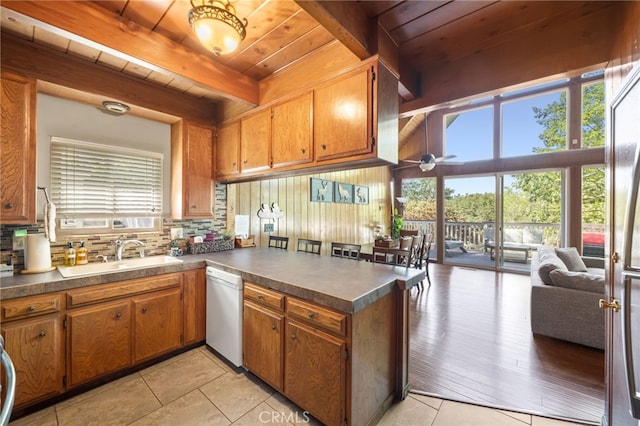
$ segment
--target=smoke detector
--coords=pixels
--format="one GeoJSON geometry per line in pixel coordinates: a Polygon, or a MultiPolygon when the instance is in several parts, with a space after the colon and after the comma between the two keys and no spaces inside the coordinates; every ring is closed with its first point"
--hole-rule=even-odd
{"type": "Polygon", "coordinates": [[[128,105],[115,101],[103,101],[102,104],[108,111],[118,114],[124,114],[130,111],[130,107],[128,105]]]}

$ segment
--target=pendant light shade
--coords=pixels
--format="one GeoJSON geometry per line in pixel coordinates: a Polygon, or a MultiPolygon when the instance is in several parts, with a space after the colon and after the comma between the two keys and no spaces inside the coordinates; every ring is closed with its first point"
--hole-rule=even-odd
{"type": "Polygon", "coordinates": [[[245,18],[242,22],[235,14],[235,7],[231,5],[228,0],[191,0],[191,5],[193,6],[188,15],[190,25],[201,43],[216,56],[228,54],[234,51],[245,37],[247,21],[245,18]]]}

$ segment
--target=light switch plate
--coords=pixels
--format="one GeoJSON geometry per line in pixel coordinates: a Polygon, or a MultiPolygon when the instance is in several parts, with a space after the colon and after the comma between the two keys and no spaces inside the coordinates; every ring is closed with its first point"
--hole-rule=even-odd
{"type": "Polygon", "coordinates": [[[274,224],[272,223],[265,223],[264,226],[264,232],[273,232],[274,230],[274,224]]]}
{"type": "Polygon", "coordinates": [[[183,237],[183,228],[171,228],[170,231],[170,238],[173,240],[178,239],[182,239],[183,237]]]}
{"type": "Polygon", "coordinates": [[[25,242],[27,233],[27,229],[16,229],[14,231],[12,245],[12,250],[16,251],[17,250],[24,250],[25,242]]]}

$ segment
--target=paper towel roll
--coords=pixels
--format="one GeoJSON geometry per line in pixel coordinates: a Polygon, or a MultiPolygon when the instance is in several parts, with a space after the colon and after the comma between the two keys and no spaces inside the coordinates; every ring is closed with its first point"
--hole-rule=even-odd
{"type": "Polygon", "coordinates": [[[43,272],[51,270],[51,258],[49,241],[44,234],[27,234],[25,250],[25,268],[31,272],[37,272],[41,271],[43,272]]]}

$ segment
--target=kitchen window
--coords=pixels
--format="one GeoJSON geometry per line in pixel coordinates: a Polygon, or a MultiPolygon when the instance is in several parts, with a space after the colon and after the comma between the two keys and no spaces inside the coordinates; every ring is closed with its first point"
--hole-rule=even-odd
{"type": "Polygon", "coordinates": [[[52,137],[50,159],[51,181],[50,189],[52,202],[56,204],[59,228],[63,233],[80,230],[107,233],[124,229],[131,230],[159,230],[161,225],[163,158],[163,154],[88,142],[52,137]]]}

